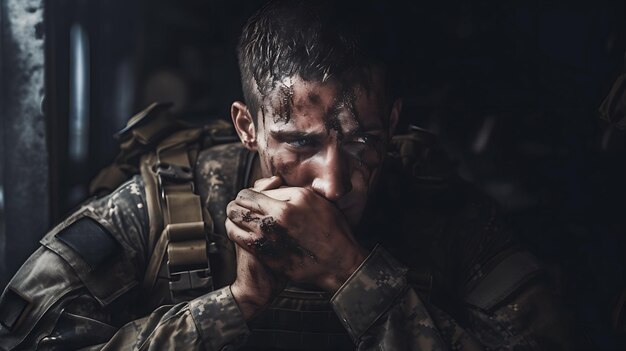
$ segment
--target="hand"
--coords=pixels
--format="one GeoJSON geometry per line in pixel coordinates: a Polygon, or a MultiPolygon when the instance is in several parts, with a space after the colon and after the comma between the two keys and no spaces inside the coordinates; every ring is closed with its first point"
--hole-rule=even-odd
{"type": "Polygon", "coordinates": [[[241,190],[236,199],[227,206],[228,223],[232,224],[228,230],[229,238],[240,246],[260,259],[277,274],[283,274],[292,281],[296,282],[312,284],[329,292],[334,293],[366,258],[367,252],[356,241],[347,222],[340,211],[330,202],[313,191],[305,188],[295,187],[282,188],[259,191],[248,189],[241,190]]]}
{"type": "MultiPolygon", "coordinates": [[[[231,291],[236,301],[246,320],[251,319],[264,309],[267,304],[273,299],[275,295],[283,289],[285,284],[284,279],[279,279],[252,254],[235,245],[237,261],[237,274],[236,279],[231,286],[231,291]]],[[[258,191],[280,186],[281,182],[280,177],[260,180],[256,182],[253,190],[258,191]]],[[[226,229],[228,233],[233,229],[234,225],[228,218],[226,221],[226,229]]]]}

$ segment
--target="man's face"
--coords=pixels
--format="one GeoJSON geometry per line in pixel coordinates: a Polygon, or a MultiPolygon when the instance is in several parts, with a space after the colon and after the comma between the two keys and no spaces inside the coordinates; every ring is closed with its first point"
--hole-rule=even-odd
{"type": "Polygon", "coordinates": [[[256,116],[256,148],[259,154],[262,173],[264,177],[280,175],[287,186],[309,188],[335,204],[353,227],[358,223],[366,206],[368,197],[377,180],[391,134],[396,122],[400,107],[399,101],[390,108],[385,102],[383,87],[378,77],[374,75],[368,90],[361,86],[343,87],[333,82],[317,82],[305,81],[298,77],[287,78],[277,84],[276,88],[263,100],[256,116]]]}

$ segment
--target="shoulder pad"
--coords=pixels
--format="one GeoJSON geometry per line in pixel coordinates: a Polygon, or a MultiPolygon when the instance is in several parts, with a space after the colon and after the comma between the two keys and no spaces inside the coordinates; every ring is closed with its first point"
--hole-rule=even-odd
{"type": "Polygon", "coordinates": [[[475,306],[484,310],[489,310],[495,307],[516,291],[520,287],[525,283],[540,273],[541,267],[537,259],[531,254],[527,252],[516,252],[503,259],[498,263],[487,273],[482,278],[471,290],[465,297],[465,301],[471,305],[475,306]]]}
{"type": "Polygon", "coordinates": [[[135,276],[135,269],[128,256],[123,246],[112,233],[113,229],[88,208],[83,208],[51,231],[41,240],[41,244],[59,255],[71,266],[85,286],[98,301],[103,306],[108,304],[137,284],[137,280],[135,276]]]}
{"type": "Polygon", "coordinates": [[[166,103],[154,102],[146,108],[129,119],[126,126],[114,135],[116,137],[124,141],[134,130],[135,138],[139,139],[144,145],[151,144],[152,140],[165,130],[169,130],[170,125],[174,123],[171,116],[168,112],[172,105],[172,103],[166,103]]]}
{"type": "Polygon", "coordinates": [[[92,270],[96,269],[109,258],[120,250],[120,246],[110,233],[99,223],[92,218],[86,216],[79,219],[63,229],[55,237],[71,248],[89,265],[92,270]]]}

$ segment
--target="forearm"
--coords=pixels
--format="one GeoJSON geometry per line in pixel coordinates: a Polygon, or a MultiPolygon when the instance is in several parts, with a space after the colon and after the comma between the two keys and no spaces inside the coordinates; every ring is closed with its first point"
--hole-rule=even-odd
{"type": "Polygon", "coordinates": [[[246,323],[233,298],[229,286],[202,296],[187,303],[183,303],[173,306],[165,306],[161,307],[145,318],[130,322],[121,328],[101,350],[156,350],[173,349],[196,350],[221,350],[227,346],[238,348],[245,342],[249,333],[246,323]]]}
{"type": "Polygon", "coordinates": [[[24,320],[13,328],[0,328],[0,345],[7,349],[29,349],[48,350],[89,348],[91,350],[150,350],[173,349],[198,350],[220,350],[228,344],[236,348],[245,341],[249,332],[241,314],[227,287],[202,296],[189,302],[171,306],[162,306],[147,316],[127,323],[119,329],[113,325],[121,318],[123,306],[103,308],[86,290],[75,284],[70,292],[53,297],[56,302],[52,303],[37,298],[29,309],[20,318],[24,320]]]}
{"type": "MultiPolygon", "coordinates": [[[[132,307],[121,299],[113,301],[107,297],[93,295],[99,292],[93,285],[86,285],[85,281],[112,281],[112,276],[93,276],[79,277],[73,267],[59,255],[46,247],[42,247],[31,256],[9,284],[0,301],[0,349],[40,349],[44,350],[89,348],[94,349],[113,349],[136,350],[164,349],[176,342],[176,349],[217,349],[230,344],[236,346],[244,342],[248,332],[246,324],[228,287],[212,292],[186,303],[158,308],[146,317],[128,323],[119,328],[120,324],[132,319],[132,313],[126,312],[132,307]]],[[[117,280],[123,286],[127,286],[126,280],[117,280]]],[[[118,291],[118,287],[112,286],[113,291],[118,291]]]]}
{"type": "Polygon", "coordinates": [[[408,287],[405,275],[407,269],[381,248],[377,247],[359,268],[338,291],[332,299],[333,306],[337,314],[356,344],[359,350],[376,350],[380,349],[409,350],[423,349],[442,350],[448,349],[438,331],[435,323],[426,307],[412,289],[408,287]]]}

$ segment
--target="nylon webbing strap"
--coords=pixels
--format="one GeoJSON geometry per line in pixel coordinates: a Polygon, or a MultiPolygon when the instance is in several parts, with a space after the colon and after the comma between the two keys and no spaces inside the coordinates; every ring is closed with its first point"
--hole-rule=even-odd
{"type": "Polygon", "coordinates": [[[170,281],[169,285],[172,299],[175,303],[188,300],[213,289],[213,285],[207,253],[207,243],[206,228],[201,203],[200,196],[194,193],[193,175],[190,158],[197,154],[197,149],[183,141],[197,139],[198,130],[186,130],[174,135],[159,145],[156,151],[157,159],[155,166],[165,229],[162,235],[167,235],[168,242],[167,249],[167,266],[170,281]]]}

